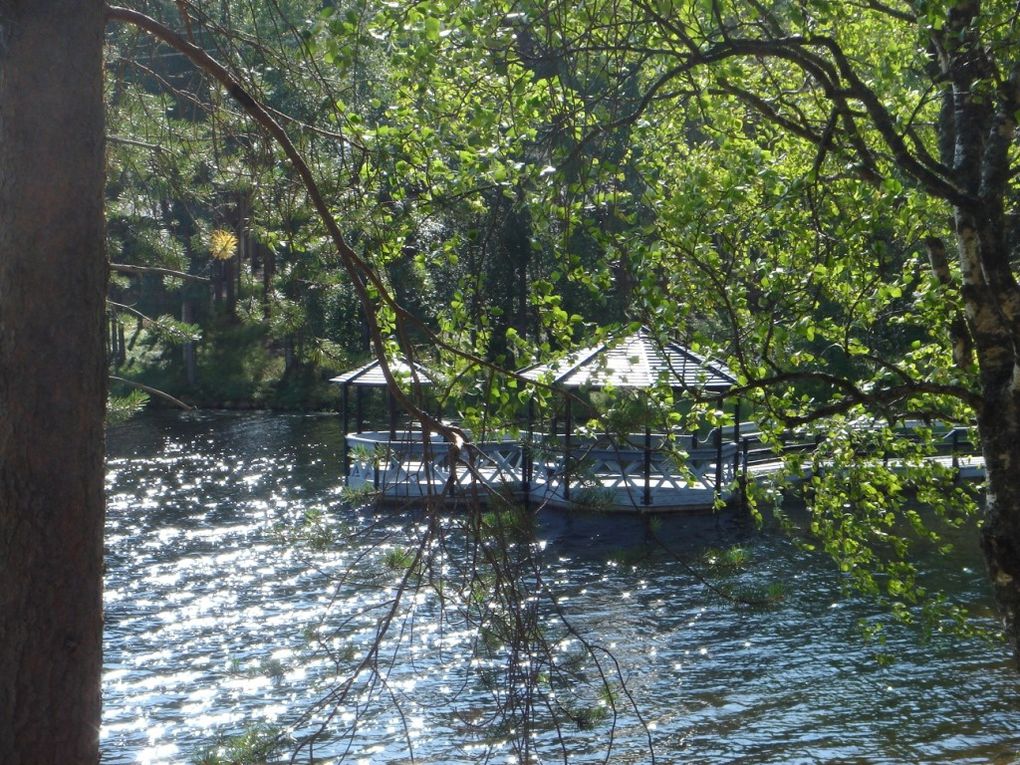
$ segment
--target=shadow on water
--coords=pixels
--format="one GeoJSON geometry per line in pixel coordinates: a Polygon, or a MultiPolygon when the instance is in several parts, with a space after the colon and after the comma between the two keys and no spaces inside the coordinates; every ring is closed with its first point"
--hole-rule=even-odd
{"type": "MultiPolygon", "coordinates": [[[[648,738],[661,763],[938,762],[1016,762],[1020,743],[1020,682],[1001,647],[944,637],[925,642],[908,628],[890,628],[881,650],[896,658],[888,667],[875,661],[876,646],[861,639],[859,622],[877,617],[873,602],[846,594],[829,561],[801,550],[780,535],[760,531],[736,513],[649,519],[543,512],[535,528],[545,585],[580,633],[613,653],[644,720],[623,711],[614,729],[610,763],[649,763],[648,738]]],[[[239,732],[254,721],[286,725],[362,656],[379,617],[375,607],[392,589],[394,551],[413,543],[417,527],[406,514],[348,510],[339,491],[340,426],[337,417],[251,414],[160,414],[141,416],[109,435],[105,705],[102,739],[103,763],[184,763],[219,734],[239,732]],[[309,518],[344,529],[343,545],[291,544],[286,531],[306,527],[309,518]]],[[[487,694],[460,691],[473,639],[464,626],[440,622],[426,598],[414,606],[414,626],[388,676],[403,718],[387,703],[350,704],[336,714],[341,722],[358,717],[358,731],[346,744],[350,762],[380,763],[415,762],[479,763],[485,750],[463,721],[484,718],[487,694]]],[[[986,588],[975,548],[963,543],[959,556],[941,562],[944,583],[966,602],[987,611],[986,588]]],[[[600,762],[606,758],[608,728],[563,731],[570,762],[600,762]]],[[[548,761],[563,761],[551,731],[539,735],[548,761]]]]}

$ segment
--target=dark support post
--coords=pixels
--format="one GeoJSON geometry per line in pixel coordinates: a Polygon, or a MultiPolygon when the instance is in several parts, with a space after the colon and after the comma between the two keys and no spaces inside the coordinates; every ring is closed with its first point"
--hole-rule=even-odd
{"type": "Polygon", "coordinates": [[[564,471],[564,500],[570,501],[570,481],[571,459],[571,452],[572,446],[571,442],[572,426],[572,402],[568,392],[566,401],[565,418],[565,436],[564,471]]]}
{"type": "Polygon", "coordinates": [[[740,465],[740,459],[741,427],[741,410],[739,397],[734,401],[734,419],[733,442],[737,447],[734,451],[733,470],[733,474],[734,478],[738,477],[740,465]]]}
{"type": "Polygon", "coordinates": [[[644,490],[643,503],[646,507],[651,504],[651,491],[650,487],[651,465],[651,434],[650,427],[646,426],[645,430],[644,453],[644,464],[643,468],[644,476],[644,490]]]}
{"type": "Polygon", "coordinates": [[[363,388],[359,385],[356,389],[356,432],[360,434],[364,429],[363,402],[363,388]]]}
{"type": "Polygon", "coordinates": [[[533,398],[528,401],[526,431],[524,444],[523,444],[521,469],[522,473],[522,488],[524,505],[526,510],[530,510],[530,493],[533,468],[533,461],[532,446],[533,436],[534,402],[533,398]]]}
{"type": "Polygon", "coordinates": [[[342,458],[343,482],[345,486],[349,484],[350,463],[349,446],[347,436],[349,428],[349,385],[345,382],[342,386],[341,400],[343,437],[342,444],[342,458]]]}
{"type": "Polygon", "coordinates": [[[722,456],[723,448],[722,427],[717,425],[715,437],[716,443],[716,469],[715,492],[717,496],[721,493],[722,474],[723,463],[722,456]]]}
{"type": "Polygon", "coordinates": [[[746,438],[741,440],[740,456],[742,464],[741,491],[741,499],[743,509],[747,510],[748,460],[749,442],[746,438]]]}
{"type": "Polygon", "coordinates": [[[396,441],[397,407],[395,396],[387,392],[387,398],[389,421],[389,438],[391,443],[396,441]]]}

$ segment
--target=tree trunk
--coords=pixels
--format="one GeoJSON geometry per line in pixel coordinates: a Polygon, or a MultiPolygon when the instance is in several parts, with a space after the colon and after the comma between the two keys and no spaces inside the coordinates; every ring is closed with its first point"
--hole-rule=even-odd
{"type": "Polygon", "coordinates": [[[1016,660],[1020,665],[1020,647],[1018,615],[1020,611],[1020,483],[1015,466],[1020,465],[1020,429],[1018,425],[1018,397],[1011,387],[999,391],[997,401],[987,394],[979,419],[987,477],[986,504],[981,533],[981,543],[996,600],[999,606],[1005,633],[1010,642],[1016,660]]]}
{"type": "Polygon", "coordinates": [[[275,253],[267,247],[261,247],[262,257],[262,306],[264,319],[270,320],[272,311],[272,301],[273,283],[275,268],[275,253]]]}
{"type": "MultiPolygon", "coordinates": [[[[183,345],[183,360],[185,368],[185,376],[188,387],[193,389],[197,383],[196,343],[189,339],[183,345]]],[[[194,305],[189,293],[189,287],[185,285],[185,296],[182,301],[181,318],[182,322],[190,324],[194,322],[194,305]]]]}
{"type": "Polygon", "coordinates": [[[106,267],[103,222],[104,147],[102,57],[105,16],[100,0],[0,0],[0,761],[6,765],[97,764],[102,627],[103,433],[106,394],[105,335],[106,267]]]}
{"type": "Polygon", "coordinates": [[[986,564],[1006,635],[1020,666],[1020,639],[1018,617],[1020,610],[1020,422],[1020,378],[1013,324],[1008,311],[1002,308],[1017,300],[1018,286],[1010,273],[1001,273],[996,276],[990,264],[998,262],[1008,250],[994,215],[984,220],[960,210],[956,210],[956,229],[966,318],[978,358],[982,401],[977,417],[986,472],[986,503],[980,538],[986,564]]]}
{"type": "Polygon", "coordinates": [[[226,311],[228,315],[232,316],[236,315],[237,292],[236,273],[239,269],[239,256],[235,254],[232,258],[222,261],[224,288],[224,297],[226,305],[226,311]]]}

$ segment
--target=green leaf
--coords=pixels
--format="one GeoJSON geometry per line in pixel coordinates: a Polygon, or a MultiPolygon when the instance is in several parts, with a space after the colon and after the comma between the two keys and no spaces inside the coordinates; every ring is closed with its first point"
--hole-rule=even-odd
{"type": "Polygon", "coordinates": [[[439,19],[434,17],[429,17],[425,19],[425,31],[427,39],[433,42],[438,42],[440,38],[441,23],[439,19]]]}

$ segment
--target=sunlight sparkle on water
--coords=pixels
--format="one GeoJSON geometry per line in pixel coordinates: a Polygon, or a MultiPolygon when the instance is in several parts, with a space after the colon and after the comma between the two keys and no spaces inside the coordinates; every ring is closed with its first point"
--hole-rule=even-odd
{"type": "Polygon", "coordinates": [[[162,763],[175,760],[180,749],[174,744],[170,743],[168,744],[160,744],[142,749],[138,754],[138,761],[139,765],[158,765],[162,763]]]}
{"type": "MultiPolygon", "coordinates": [[[[111,433],[104,715],[103,765],[175,765],[188,762],[219,735],[236,735],[253,721],[289,723],[366,657],[396,576],[381,563],[386,549],[412,549],[429,525],[402,515],[350,511],[338,501],[336,418],[158,414],[111,433]],[[299,523],[310,510],[359,532],[338,550],[318,551],[282,542],[278,529],[299,523]],[[333,655],[312,654],[321,640],[330,646],[333,655]]],[[[776,537],[725,519],[664,519],[658,532],[683,560],[740,543],[761,565],[728,575],[739,586],[766,579],[802,582],[775,611],[754,612],[722,602],[667,555],[646,555],[647,529],[640,520],[544,514],[534,549],[543,554],[542,584],[568,614],[578,635],[614,652],[648,729],[622,709],[613,732],[603,723],[588,733],[566,724],[558,734],[535,728],[537,739],[556,762],[557,734],[567,741],[571,765],[604,762],[606,741],[613,738],[612,762],[645,763],[649,736],[657,747],[657,761],[787,763],[794,751],[806,761],[1008,761],[1020,746],[1019,682],[987,648],[942,650],[897,633],[887,636],[898,664],[875,669],[855,636],[859,618],[871,616],[870,606],[843,596],[838,578],[776,537]],[[644,557],[637,567],[616,562],[639,550],[644,557]],[[879,688],[895,709],[873,702],[879,688]]],[[[444,616],[424,588],[405,600],[397,620],[402,660],[382,668],[406,715],[406,728],[382,694],[357,685],[333,719],[337,727],[352,730],[351,751],[369,765],[407,763],[405,729],[422,763],[515,762],[508,741],[480,741],[457,724],[491,719],[493,695],[479,677],[490,677],[501,692],[507,691],[504,654],[475,654],[476,633],[469,623],[444,616]]],[[[528,610],[538,612],[543,628],[556,629],[546,591],[529,590],[528,610]]],[[[576,703],[572,681],[548,690],[554,706],[576,703]]],[[[461,565],[453,554],[432,570],[450,574],[461,565]]],[[[577,647],[565,641],[556,654],[569,663],[577,647]]],[[[533,658],[517,666],[526,674],[544,666],[533,658]]],[[[325,741],[315,757],[336,757],[325,741]]],[[[953,573],[978,569],[964,562],[953,573]]]]}

